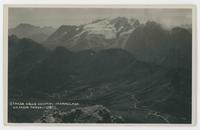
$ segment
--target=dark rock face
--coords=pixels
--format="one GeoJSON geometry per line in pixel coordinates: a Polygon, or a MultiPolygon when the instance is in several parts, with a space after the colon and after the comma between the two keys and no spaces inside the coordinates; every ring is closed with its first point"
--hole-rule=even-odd
{"type": "Polygon", "coordinates": [[[80,32],[82,29],[77,26],[63,25],[60,27],[51,35],[44,41],[45,44],[44,45],[50,48],[57,48],[55,47],[60,46],[61,43],[64,43],[71,38],[80,32]]]}
{"type": "Polygon", "coordinates": [[[79,107],[66,112],[62,112],[58,110],[56,110],[49,112],[49,111],[44,114],[41,118],[41,119],[34,121],[37,123],[121,123],[125,120],[120,116],[117,116],[112,114],[110,110],[109,110],[105,107],[101,105],[95,105],[93,106],[83,107],[79,107]]]}
{"type": "Polygon", "coordinates": [[[191,68],[190,63],[191,63],[192,51],[192,36],[190,32],[184,28],[176,27],[169,31],[164,29],[163,29],[161,25],[156,23],[157,22],[148,22],[144,25],[142,25],[135,29],[130,36],[125,47],[125,49],[134,54],[137,58],[146,62],[152,62],[163,66],[170,67],[178,67],[191,68]]]}

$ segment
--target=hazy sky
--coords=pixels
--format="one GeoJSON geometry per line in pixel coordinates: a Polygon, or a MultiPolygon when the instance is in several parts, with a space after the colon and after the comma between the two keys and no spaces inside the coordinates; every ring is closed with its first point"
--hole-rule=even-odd
{"type": "Polygon", "coordinates": [[[156,21],[162,24],[166,27],[176,26],[178,25],[187,24],[191,24],[192,22],[192,10],[188,9],[135,9],[115,8],[111,9],[105,8],[104,9],[100,8],[96,9],[88,8],[81,8],[83,9],[77,8],[10,8],[9,11],[9,28],[14,27],[21,23],[27,23],[39,26],[49,26],[56,27],[56,28],[62,25],[78,25],[88,23],[96,19],[103,18],[112,18],[120,16],[123,17],[130,17],[134,18],[139,19],[141,23],[145,23],[147,20],[156,21]]]}

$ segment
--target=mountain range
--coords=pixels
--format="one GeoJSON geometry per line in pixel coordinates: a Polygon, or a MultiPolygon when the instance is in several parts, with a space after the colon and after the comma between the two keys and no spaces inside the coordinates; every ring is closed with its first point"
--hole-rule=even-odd
{"type": "Polygon", "coordinates": [[[178,65],[190,68],[191,66],[187,63],[191,62],[191,44],[192,38],[191,29],[188,24],[187,26],[176,27],[169,30],[164,28],[159,24],[153,21],[149,21],[144,24],[140,24],[139,20],[135,19],[130,19],[123,17],[118,17],[113,19],[99,19],[90,23],[83,25],[78,26],[74,26],[64,25],[57,29],[43,44],[45,46],[52,49],[58,46],[62,46],[72,51],[77,51],[90,49],[96,51],[112,48],[119,48],[127,50],[133,54],[141,60],[151,62],[168,66],[172,66],[176,67],[178,65]]]}
{"type": "MultiPolygon", "coordinates": [[[[126,123],[191,123],[191,101],[192,89],[191,85],[192,77],[191,65],[192,39],[192,33],[186,29],[180,27],[176,27],[170,30],[163,29],[161,25],[155,22],[150,21],[144,24],[140,24],[138,20],[119,17],[115,19],[103,19],[97,20],[85,25],[75,26],[64,25],[59,28],[43,42],[39,43],[28,38],[19,38],[13,35],[9,36],[8,47],[9,58],[8,60],[9,100],[56,101],[66,101],[79,102],[83,108],[81,110],[96,105],[101,105],[105,107],[115,115],[121,116],[126,123]]],[[[34,122],[43,114],[36,112],[23,112],[24,118],[21,117],[22,112],[16,111],[10,111],[9,116],[9,122],[34,122]]],[[[60,107],[61,111],[71,111],[60,107]]],[[[81,118],[79,114],[78,119],[81,118]]]]}
{"type": "MultiPolygon", "coordinates": [[[[78,102],[86,106],[91,105],[100,104],[105,106],[118,115],[122,116],[128,122],[144,122],[181,123],[186,123],[191,121],[191,69],[175,68],[166,69],[166,68],[155,64],[143,62],[135,58],[136,57],[124,49],[108,49],[97,52],[90,50],[86,50],[78,52],[72,52],[63,47],[57,47],[54,51],[49,50],[29,39],[18,39],[17,43],[15,43],[11,40],[9,43],[10,47],[9,48],[9,99],[18,99],[22,100],[27,99],[31,100],[36,99],[35,101],[44,100],[71,101],[78,102]]],[[[12,116],[12,118],[20,119],[20,116],[12,116]]]]}
{"type": "Polygon", "coordinates": [[[44,43],[47,47],[54,48],[58,46],[63,46],[69,49],[69,50],[78,51],[85,49],[102,50],[102,49],[115,48],[123,48],[123,47],[126,42],[127,38],[132,31],[140,24],[138,20],[136,19],[130,19],[123,17],[116,17],[118,18],[110,19],[100,19],[93,21],[90,23],[84,25],[76,26],[63,25],[48,38],[44,43]]]}

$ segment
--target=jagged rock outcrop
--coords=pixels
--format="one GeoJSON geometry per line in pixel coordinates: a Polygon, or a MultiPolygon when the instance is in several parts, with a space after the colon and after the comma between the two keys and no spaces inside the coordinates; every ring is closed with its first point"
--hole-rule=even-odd
{"type": "Polygon", "coordinates": [[[121,123],[125,120],[120,116],[113,115],[111,111],[105,107],[101,105],[92,105],[94,106],[83,107],[79,107],[66,112],[61,112],[60,110],[54,109],[56,110],[47,111],[44,113],[40,119],[35,121],[37,123],[121,123]]]}

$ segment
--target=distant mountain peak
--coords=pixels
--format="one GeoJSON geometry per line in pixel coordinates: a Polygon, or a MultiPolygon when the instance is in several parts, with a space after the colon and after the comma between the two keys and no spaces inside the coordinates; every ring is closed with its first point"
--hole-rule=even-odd
{"type": "Polygon", "coordinates": [[[43,27],[37,26],[30,24],[26,23],[22,23],[20,24],[14,28],[10,28],[9,31],[9,35],[15,35],[20,38],[28,38],[33,40],[37,42],[43,42],[45,40],[47,40],[45,39],[51,35],[49,34],[51,34],[56,30],[52,27],[46,27],[48,26],[43,27]]]}
{"type": "Polygon", "coordinates": [[[16,27],[16,28],[19,27],[17,28],[22,27],[38,27],[39,29],[39,26],[32,25],[32,24],[25,23],[21,23],[17,26],[16,27]]]}

